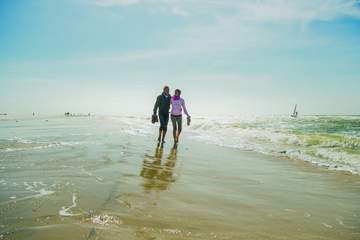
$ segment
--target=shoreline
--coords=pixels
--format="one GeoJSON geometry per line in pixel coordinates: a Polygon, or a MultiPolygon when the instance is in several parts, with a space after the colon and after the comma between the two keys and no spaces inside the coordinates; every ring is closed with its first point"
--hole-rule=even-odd
{"type": "MultiPolygon", "coordinates": [[[[116,239],[120,236],[127,239],[255,239],[279,240],[284,239],[300,240],[307,239],[355,239],[360,237],[360,207],[360,177],[318,168],[300,161],[282,159],[254,152],[212,145],[188,138],[187,132],[183,135],[177,150],[173,152],[170,133],[163,150],[156,149],[156,136],[135,132],[126,132],[126,126],[106,122],[99,125],[99,121],[84,121],[78,119],[74,121],[57,121],[51,125],[36,125],[21,131],[24,138],[41,133],[41,141],[79,142],[74,145],[65,144],[47,148],[0,153],[0,202],[6,202],[0,205],[0,234],[6,239],[58,239],[63,238],[116,239]]],[[[13,135],[13,128],[8,132],[13,135]]],[[[151,128],[155,135],[155,128],[151,128]]]]}
{"type": "MultiPolygon", "coordinates": [[[[274,151],[270,148],[265,151],[264,153],[262,149],[255,149],[259,146],[251,146],[252,149],[245,149],[248,147],[231,143],[221,142],[199,138],[201,139],[196,139],[199,133],[196,125],[196,121],[195,121],[189,129],[186,127],[185,131],[182,135],[190,139],[207,144],[229,148],[234,148],[243,151],[250,151],[263,154],[267,156],[274,156],[283,159],[293,161],[300,161],[308,163],[316,167],[332,171],[348,173],[360,176],[360,161],[354,170],[351,166],[346,165],[347,163],[343,166],[341,161],[333,163],[321,160],[323,152],[318,156],[306,155],[302,156],[306,149],[286,149],[292,146],[285,146],[274,151]]],[[[14,121],[14,124],[21,126],[22,122],[26,122],[30,121],[33,122],[42,121],[49,122],[51,125],[55,120],[55,124],[64,120],[76,122],[85,119],[101,123],[104,122],[112,124],[116,123],[120,124],[124,123],[129,125],[128,133],[136,135],[139,134],[143,136],[147,135],[149,136],[157,134],[154,125],[150,124],[149,121],[150,117],[120,116],[122,115],[102,115],[80,116],[72,116],[68,117],[62,116],[54,116],[48,117],[38,116],[21,119],[0,119],[0,123],[6,124],[10,122],[14,121]],[[138,128],[131,126],[131,122],[135,121],[135,125],[142,126],[138,128]]],[[[355,141],[353,148],[356,149],[357,144],[360,144],[360,140],[356,137],[352,140],[355,141]]],[[[325,148],[327,144],[332,144],[333,139],[328,139],[329,143],[325,143],[325,148]]],[[[209,135],[212,139],[216,139],[216,135],[213,136],[209,135]]],[[[309,138],[317,137],[317,135],[310,135],[309,138]]],[[[206,132],[199,132],[202,134],[208,135],[206,132]]],[[[311,116],[324,116],[322,115],[308,115],[311,116]]],[[[344,117],[351,115],[340,115],[344,117]]],[[[13,128],[16,125],[10,124],[13,128]]],[[[172,138],[168,136],[170,142],[172,138]]],[[[171,135],[171,129],[168,134],[171,135]]],[[[342,137],[336,135],[333,137],[342,137]]],[[[291,135],[290,139],[294,137],[291,135]]],[[[170,123],[169,130],[171,128],[170,123]]],[[[319,141],[316,138],[315,141],[319,141]]],[[[341,154],[347,154],[345,152],[341,154]]],[[[340,144],[345,144],[341,142],[340,144]]]]}
{"type": "Polygon", "coordinates": [[[249,153],[257,155],[266,158],[272,159],[276,161],[288,161],[294,163],[295,166],[299,166],[301,170],[302,169],[305,169],[305,171],[319,171],[319,173],[330,174],[342,176],[351,176],[355,178],[353,179],[360,179],[360,173],[355,173],[347,170],[335,169],[331,169],[326,166],[319,165],[315,163],[313,163],[309,161],[305,161],[301,159],[289,158],[291,157],[279,155],[277,156],[251,150],[246,150],[239,148],[234,147],[224,146],[208,143],[202,143],[198,141],[194,140],[192,140],[199,143],[222,148],[227,149],[233,149],[239,151],[239,153],[249,153]]]}

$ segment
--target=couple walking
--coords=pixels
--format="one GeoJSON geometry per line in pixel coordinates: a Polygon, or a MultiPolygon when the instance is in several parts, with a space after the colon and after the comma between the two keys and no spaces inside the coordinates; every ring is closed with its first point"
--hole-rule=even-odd
{"type": "Polygon", "coordinates": [[[165,136],[167,131],[167,127],[169,119],[169,111],[171,105],[171,120],[173,127],[174,148],[176,148],[179,140],[179,136],[182,130],[182,110],[187,117],[187,125],[190,125],[190,121],[191,119],[188,113],[186,108],[184,99],[180,97],[182,90],[176,89],[172,97],[169,92],[170,90],[168,86],[164,86],[162,94],[157,97],[154,107],[153,111],[152,122],[153,123],[160,121],[159,135],[158,140],[160,146],[161,143],[161,147],[163,147],[165,136]]]}

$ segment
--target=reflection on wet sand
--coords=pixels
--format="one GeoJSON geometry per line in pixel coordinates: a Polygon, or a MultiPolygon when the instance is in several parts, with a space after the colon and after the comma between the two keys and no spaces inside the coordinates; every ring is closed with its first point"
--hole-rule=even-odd
{"type": "Polygon", "coordinates": [[[169,184],[176,181],[173,173],[177,158],[177,149],[172,148],[169,154],[162,164],[164,151],[163,148],[157,147],[153,156],[146,154],[144,158],[142,169],[140,175],[144,180],[143,186],[146,191],[155,190],[166,190],[169,186],[169,184]]]}

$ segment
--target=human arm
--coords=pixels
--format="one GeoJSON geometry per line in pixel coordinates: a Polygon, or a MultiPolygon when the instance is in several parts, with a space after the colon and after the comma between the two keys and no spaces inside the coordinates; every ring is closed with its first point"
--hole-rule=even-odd
{"type": "Polygon", "coordinates": [[[185,114],[188,118],[190,118],[190,114],[189,116],[185,103],[185,102],[182,98],[181,104],[185,114]]]}
{"type": "Polygon", "coordinates": [[[154,105],[153,111],[153,115],[157,115],[157,109],[159,108],[159,104],[160,100],[159,96],[158,96],[154,105]]]}

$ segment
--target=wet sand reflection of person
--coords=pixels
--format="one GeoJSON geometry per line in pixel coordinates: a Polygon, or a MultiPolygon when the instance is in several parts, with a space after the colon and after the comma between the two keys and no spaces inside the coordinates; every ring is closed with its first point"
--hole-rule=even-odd
{"type": "Polygon", "coordinates": [[[163,157],[163,148],[156,147],[155,151],[154,156],[151,156],[146,154],[144,158],[143,165],[140,175],[144,178],[143,186],[146,191],[155,190],[166,190],[169,186],[169,184],[176,181],[173,173],[177,158],[177,149],[173,148],[171,149],[170,153],[162,165],[163,157]]]}

